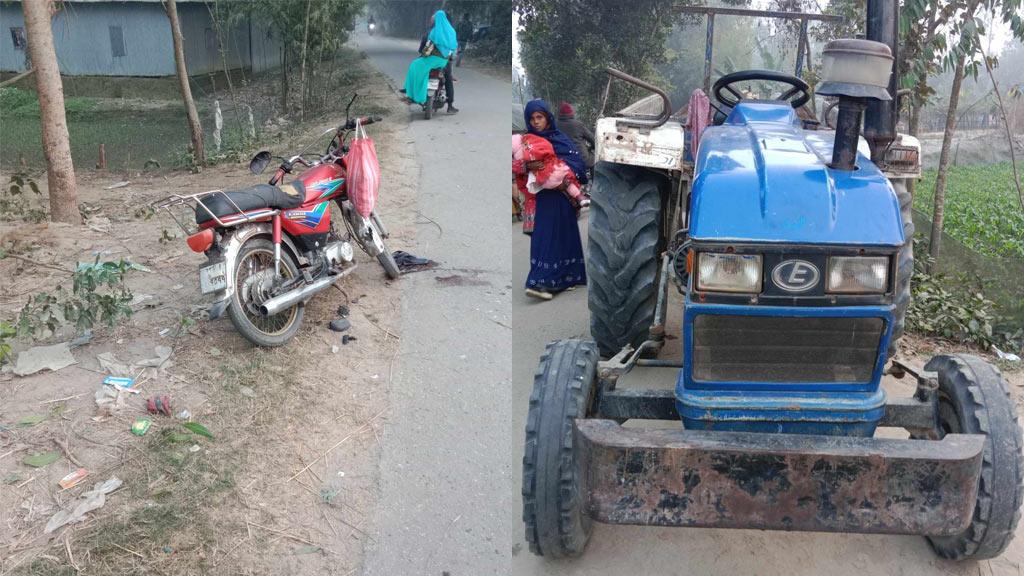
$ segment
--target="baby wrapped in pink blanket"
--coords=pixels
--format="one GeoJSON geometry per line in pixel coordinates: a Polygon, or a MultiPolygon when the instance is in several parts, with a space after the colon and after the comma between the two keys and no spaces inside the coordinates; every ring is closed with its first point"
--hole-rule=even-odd
{"type": "Polygon", "coordinates": [[[566,163],[558,158],[551,145],[545,138],[531,134],[514,134],[512,140],[513,161],[520,161],[524,167],[526,163],[533,161],[543,162],[543,168],[529,172],[526,179],[524,192],[535,194],[542,190],[549,189],[559,189],[565,182],[566,186],[565,191],[569,197],[578,202],[582,200],[582,193],[578,179],[566,163]]]}

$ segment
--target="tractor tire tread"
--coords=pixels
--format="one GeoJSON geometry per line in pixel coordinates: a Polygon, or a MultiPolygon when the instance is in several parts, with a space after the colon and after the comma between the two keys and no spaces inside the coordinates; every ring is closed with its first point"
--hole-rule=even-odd
{"type": "Polygon", "coordinates": [[[658,252],[661,245],[662,197],[667,181],[660,175],[642,168],[600,161],[595,168],[595,181],[592,192],[588,238],[588,298],[591,332],[602,354],[607,357],[616,353],[626,344],[637,346],[646,339],[653,320],[657,298],[658,252]]]}
{"type": "Polygon", "coordinates": [[[897,259],[894,302],[895,306],[892,334],[889,343],[887,353],[887,358],[893,358],[898,350],[898,342],[905,332],[906,320],[906,314],[911,302],[911,284],[914,268],[914,261],[913,240],[915,229],[912,212],[912,195],[904,182],[893,185],[899,203],[905,241],[904,245],[897,254],[897,259]]]}
{"type": "Polygon", "coordinates": [[[574,420],[589,415],[594,396],[598,350],[593,341],[563,340],[548,344],[539,364],[529,402],[523,469],[523,517],[526,527],[526,538],[533,554],[549,557],[579,556],[585,546],[590,532],[590,520],[582,509],[578,487],[572,432],[574,420]]]}
{"type": "Polygon", "coordinates": [[[941,557],[954,560],[971,559],[977,560],[990,559],[1000,555],[1010,544],[1021,516],[1021,505],[1024,494],[1024,459],[1021,454],[1022,438],[1019,420],[1008,386],[997,368],[973,355],[960,354],[949,356],[936,356],[924,368],[939,373],[940,391],[948,394],[961,404],[965,421],[961,423],[965,433],[986,433],[977,500],[971,523],[963,533],[954,536],[928,538],[932,548],[941,557]]]}

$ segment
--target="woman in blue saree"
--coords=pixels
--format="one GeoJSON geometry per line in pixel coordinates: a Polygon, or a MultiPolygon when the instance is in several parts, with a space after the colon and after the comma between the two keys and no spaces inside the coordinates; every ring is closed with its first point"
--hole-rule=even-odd
{"type": "MultiPolygon", "coordinates": [[[[578,285],[586,285],[585,263],[577,219],[579,206],[572,201],[564,191],[555,189],[545,189],[536,194],[535,219],[531,241],[531,267],[526,282],[526,295],[544,300],[551,300],[555,294],[578,285]]],[[[587,182],[586,166],[575,144],[564,134],[557,129],[555,118],[544,100],[534,100],[527,103],[524,113],[529,132],[547,139],[552,145],[557,156],[570,167],[582,185],[587,182]]],[[[532,167],[528,164],[522,167],[513,167],[521,170],[528,170],[532,167]]]]}
{"type": "Polygon", "coordinates": [[[422,104],[426,101],[429,72],[434,69],[446,67],[449,58],[458,45],[455,31],[449,22],[444,11],[439,10],[431,17],[432,27],[428,35],[427,42],[422,55],[410,64],[406,77],[403,91],[410,100],[418,104],[422,104]]]}

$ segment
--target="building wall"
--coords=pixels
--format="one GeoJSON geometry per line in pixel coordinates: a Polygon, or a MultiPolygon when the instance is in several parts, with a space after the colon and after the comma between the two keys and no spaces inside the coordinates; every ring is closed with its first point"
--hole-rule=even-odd
{"type": "MultiPolygon", "coordinates": [[[[64,8],[53,18],[52,28],[58,63],[62,74],[79,75],[156,76],[174,74],[174,69],[170,30],[160,5],[136,3],[87,4],[65,3],[64,8]]],[[[20,71],[25,69],[25,52],[14,49],[10,27],[24,27],[20,4],[0,4],[0,26],[3,37],[0,41],[0,69],[7,71],[20,71]]]]}
{"type": "MultiPolygon", "coordinates": [[[[58,62],[62,74],[72,75],[151,76],[171,75],[175,73],[172,42],[169,24],[161,3],[149,2],[96,2],[87,3],[65,2],[65,8],[55,16],[52,26],[58,62]]],[[[185,54],[189,75],[202,74],[222,69],[215,32],[211,17],[205,3],[178,3],[179,18],[185,45],[185,54]]],[[[280,61],[280,50],[273,34],[268,38],[268,27],[244,22],[229,29],[226,40],[226,59],[229,68],[252,67],[257,71],[277,66],[280,61]]],[[[26,69],[26,50],[16,48],[11,28],[24,28],[20,3],[0,2],[0,71],[22,71],[26,69]]]]}

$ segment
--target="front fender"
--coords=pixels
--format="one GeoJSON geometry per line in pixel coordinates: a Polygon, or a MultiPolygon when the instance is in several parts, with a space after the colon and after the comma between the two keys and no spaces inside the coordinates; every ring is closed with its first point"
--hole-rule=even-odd
{"type": "MultiPolygon", "coordinates": [[[[271,223],[256,223],[247,226],[236,228],[225,235],[220,244],[220,257],[212,256],[206,265],[220,261],[224,261],[227,281],[227,287],[223,290],[215,293],[214,300],[210,307],[208,314],[211,320],[216,319],[223,315],[234,293],[236,282],[235,274],[237,257],[241,248],[248,240],[258,237],[273,237],[271,223]]],[[[290,237],[282,234],[282,243],[297,257],[299,252],[290,237]]]]}

